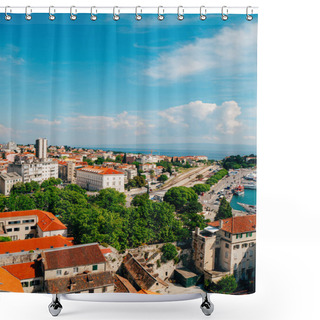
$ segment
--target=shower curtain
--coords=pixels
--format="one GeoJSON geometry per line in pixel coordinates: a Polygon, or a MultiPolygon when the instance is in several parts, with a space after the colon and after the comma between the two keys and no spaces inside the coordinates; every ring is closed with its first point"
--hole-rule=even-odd
{"type": "Polygon", "coordinates": [[[230,294],[253,293],[255,289],[256,221],[256,137],[257,14],[249,22],[245,14],[229,15],[228,19],[221,19],[221,14],[212,14],[201,20],[198,14],[190,14],[181,19],[170,13],[163,20],[154,14],[142,15],[141,21],[133,14],[120,14],[118,19],[109,14],[99,14],[96,18],[89,14],[58,14],[53,18],[43,13],[34,13],[29,18],[23,14],[0,15],[0,269],[0,291],[53,293],[112,292],[147,294],[173,294],[215,292],[230,294]]]}

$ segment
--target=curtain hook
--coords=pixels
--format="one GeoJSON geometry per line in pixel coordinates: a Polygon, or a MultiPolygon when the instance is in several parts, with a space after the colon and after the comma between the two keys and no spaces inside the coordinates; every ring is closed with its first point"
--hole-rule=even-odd
{"type": "Polygon", "coordinates": [[[118,21],[120,18],[119,13],[120,15],[120,11],[118,7],[119,6],[115,6],[113,9],[113,19],[114,21],[118,21]],[[116,14],[115,10],[116,11],[117,8],[117,14],[116,14]]]}
{"type": "Polygon", "coordinates": [[[71,6],[70,9],[70,18],[73,22],[74,21],[77,19],[76,12],[77,14],[77,10],[75,6],[71,6]],[[74,13],[73,11],[74,9],[74,13]]]}
{"type": "Polygon", "coordinates": [[[10,13],[12,12],[10,8],[10,6],[6,6],[5,9],[5,19],[6,21],[10,21],[12,18],[12,16],[8,14],[8,9],[10,13]]]}
{"type": "Polygon", "coordinates": [[[163,16],[164,12],[163,6],[159,6],[158,9],[158,19],[159,21],[163,21],[164,19],[164,14],[163,16]],[[162,14],[160,14],[160,8],[162,8],[162,14]]]}
{"type": "Polygon", "coordinates": [[[91,8],[91,12],[90,10],[91,15],[90,19],[93,21],[96,21],[97,19],[97,14],[96,16],[97,11],[95,6],[94,6],[92,7],[91,8]],[[93,10],[95,9],[95,14],[93,14],[93,10]]]}
{"type": "Polygon", "coordinates": [[[205,6],[201,6],[200,9],[200,20],[204,21],[205,19],[206,21],[207,15],[206,17],[207,11],[207,10],[205,6]]]}
{"type": "Polygon", "coordinates": [[[228,10],[227,6],[222,6],[221,12],[222,20],[225,21],[228,19],[228,10]],[[224,12],[225,11],[227,12],[224,12]]]}
{"type": "Polygon", "coordinates": [[[31,12],[32,14],[32,10],[30,6],[27,6],[25,9],[25,18],[28,22],[29,21],[32,19],[31,12]]]}
{"type": "Polygon", "coordinates": [[[136,20],[139,21],[143,18],[142,17],[141,14],[140,14],[138,14],[138,7],[140,11],[140,13],[143,13],[142,12],[142,10],[140,6],[136,6],[135,10],[136,20]]]}
{"type": "Polygon", "coordinates": [[[246,9],[246,19],[247,21],[251,21],[253,18],[252,13],[253,15],[253,10],[251,6],[248,6],[246,9]],[[251,14],[249,14],[249,9],[251,9],[251,14]]]}
{"type": "Polygon", "coordinates": [[[49,9],[49,20],[53,21],[54,19],[55,21],[55,14],[54,16],[55,11],[54,6],[50,6],[49,9]]]}
{"type": "Polygon", "coordinates": [[[177,10],[178,20],[181,21],[184,19],[184,10],[183,6],[179,6],[177,10]]]}

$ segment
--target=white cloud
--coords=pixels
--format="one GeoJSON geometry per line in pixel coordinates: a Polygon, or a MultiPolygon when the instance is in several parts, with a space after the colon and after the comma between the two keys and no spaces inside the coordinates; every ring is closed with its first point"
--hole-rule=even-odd
{"type": "Polygon", "coordinates": [[[166,119],[173,124],[181,124],[185,126],[189,126],[189,120],[193,121],[196,119],[202,121],[212,114],[218,105],[209,103],[204,103],[201,101],[195,101],[184,105],[169,108],[163,111],[159,112],[160,116],[166,119]]]}
{"type": "Polygon", "coordinates": [[[231,69],[242,65],[255,66],[256,52],[257,26],[255,23],[251,24],[246,23],[236,29],[228,28],[224,28],[210,38],[199,38],[192,42],[172,51],[160,55],[155,61],[151,62],[151,66],[144,71],[147,75],[155,79],[167,79],[172,80],[200,73],[207,70],[220,68],[231,69]]]}
{"type": "Polygon", "coordinates": [[[109,128],[122,130],[129,129],[134,129],[137,135],[143,134],[147,128],[151,128],[155,126],[149,123],[144,119],[135,115],[130,115],[125,111],[115,116],[96,116],[78,115],[74,117],[68,117],[64,119],[67,123],[73,127],[81,129],[85,128],[87,130],[104,130],[109,128]]]}
{"type": "Polygon", "coordinates": [[[201,101],[196,101],[183,105],[169,108],[159,112],[159,115],[170,123],[176,125],[193,128],[204,129],[209,127],[214,128],[219,132],[223,134],[232,134],[243,125],[237,118],[241,113],[241,109],[236,101],[228,101],[224,102],[219,106],[213,103],[205,103],[201,101]]]}
{"type": "Polygon", "coordinates": [[[3,56],[1,57],[0,55],[0,62],[7,62],[12,63],[17,65],[21,65],[25,63],[25,60],[22,58],[16,58],[10,55],[5,55],[7,56],[3,56]]]}
{"type": "Polygon", "coordinates": [[[34,124],[41,125],[51,126],[54,125],[60,125],[61,123],[61,121],[59,120],[55,120],[51,121],[47,119],[44,119],[36,118],[30,121],[30,122],[34,124]]]}
{"type": "Polygon", "coordinates": [[[10,128],[5,127],[4,125],[0,124],[0,136],[5,135],[7,135],[11,133],[12,129],[10,128]]]}
{"type": "Polygon", "coordinates": [[[228,102],[223,102],[221,106],[219,108],[219,122],[217,126],[217,130],[225,134],[234,134],[237,128],[240,128],[242,124],[238,119],[237,121],[238,115],[239,117],[241,113],[241,109],[237,103],[238,102],[232,101],[226,101],[228,102]]]}

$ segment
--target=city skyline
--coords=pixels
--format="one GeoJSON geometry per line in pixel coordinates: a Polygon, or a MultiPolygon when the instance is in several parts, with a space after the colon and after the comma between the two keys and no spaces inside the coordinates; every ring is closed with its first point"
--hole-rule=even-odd
{"type": "MultiPolygon", "coordinates": [[[[13,80],[7,83],[4,76],[0,87],[1,107],[0,130],[0,143],[13,140],[28,144],[40,135],[45,136],[55,145],[65,144],[74,146],[113,145],[148,145],[190,143],[201,143],[256,146],[256,22],[247,23],[242,15],[233,17],[226,23],[214,16],[205,22],[200,21],[197,15],[188,16],[182,23],[172,16],[166,17],[166,24],[161,25],[155,16],[144,17],[139,23],[125,15],[116,23],[104,15],[94,23],[88,21],[87,17],[79,15],[76,26],[71,24],[69,15],[59,17],[61,23],[55,27],[42,17],[37,17],[25,26],[26,39],[11,38],[3,22],[4,31],[0,36],[1,42],[0,70],[13,80]],[[59,33],[60,43],[54,43],[49,40],[59,33]],[[44,33],[48,33],[48,43],[44,47],[42,39],[44,33]],[[72,40],[74,44],[65,51],[64,44],[72,40]],[[43,24],[43,29],[37,28],[37,18],[43,24]],[[168,23],[176,27],[173,35],[168,23]],[[27,38],[28,32],[33,32],[34,38],[27,38]],[[109,47],[117,50],[105,50],[109,47]],[[70,29],[63,29],[66,24],[70,29]]],[[[9,28],[18,28],[24,17],[16,17],[9,28]]]]}

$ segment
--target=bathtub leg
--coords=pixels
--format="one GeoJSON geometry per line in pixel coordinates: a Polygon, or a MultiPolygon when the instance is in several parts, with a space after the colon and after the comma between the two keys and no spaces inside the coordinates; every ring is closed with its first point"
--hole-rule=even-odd
{"type": "Polygon", "coordinates": [[[63,307],[62,306],[60,302],[60,295],[58,294],[53,294],[52,297],[52,301],[48,306],[50,314],[55,317],[59,315],[63,307]]]}
{"type": "Polygon", "coordinates": [[[214,309],[214,305],[213,304],[210,300],[210,298],[208,294],[206,293],[201,293],[202,299],[202,303],[200,307],[202,311],[206,316],[210,316],[212,313],[214,309]]]}

